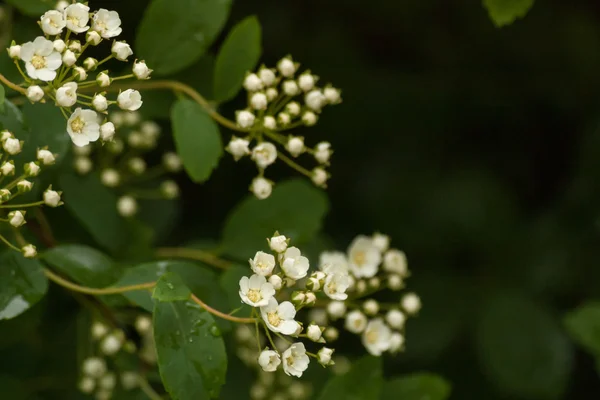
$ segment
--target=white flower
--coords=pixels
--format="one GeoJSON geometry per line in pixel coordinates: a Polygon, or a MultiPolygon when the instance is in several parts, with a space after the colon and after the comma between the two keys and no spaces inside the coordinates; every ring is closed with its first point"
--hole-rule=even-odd
{"type": "Polygon", "coordinates": [[[286,126],[284,125],[288,125],[291,121],[290,115],[288,113],[282,112],[277,115],[277,119],[280,124],[286,126]]]}
{"type": "Polygon", "coordinates": [[[136,90],[132,89],[128,89],[120,93],[117,98],[117,103],[120,108],[124,110],[132,111],[136,111],[141,107],[143,102],[141,99],[141,94],[136,90]]]}
{"type": "Polygon", "coordinates": [[[396,309],[393,309],[388,311],[385,317],[387,322],[392,328],[397,329],[402,329],[404,326],[406,319],[405,315],[400,311],[396,309]]]}
{"type": "Polygon", "coordinates": [[[111,84],[111,80],[109,76],[106,72],[102,72],[97,75],[96,80],[97,84],[101,87],[107,87],[111,84]]]}
{"type": "Polygon", "coordinates": [[[326,187],[326,183],[329,176],[325,170],[322,168],[318,167],[313,169],[312,174],[312,180],[315,185],[322,187],[326,187]]]}
{"type": "Polygon", "coordinates": [[[349,265],[350,269],[355,276],[359,278],[361,277],[370,278],[376,275],[378,271],[378,267],[381,261],[381,254],[377,247],[375,247],[371,238],[365,236],[359,235],[353,241],[349,247],[348,252],[349,265]]]}
{"type": "Polygon", "coordinates": [[[282,355],[283,361],[283,366],[284,372],[288,375],[292,376],[301,377],[303,372],[307,369],[310,361],[308,355],[307,356],[304,344],[300,342],[298,342],[291,345],[288,349],[284,351],[282,355]]]}
{"type": "Polygon", "coordinates": [[[151,68],[150,70],[145,62],[146,61],[135,61],[134,65],[132,70],[137,79],[143,80],[144,79],[148,79],[149,77],[152,72],[151,68]]]}
{"type": "Polygon", "coordinates": [[[243,85],[246,90],[251,92],[261,90],[263,87],[263,83],[261,79],[255,74],[251,73],[246,76],[244,80],[243,85]]]}
{"type": "Polygon", "coordinates": [[[78,85],[74,82],[69,82],[64,84],[64,85],[57,89],[56,94],[56,99],[57,105],[64,107],[70,107],[74,105],[77,101],[77,91],[78,85]]]}
{"type": "Polygon", "coordinates": [[[276,81],[276,77],[274,69],[270,69],[265,67],[261,67],[258,72],[258,76],[262,82],[265,86],[269,86],[273,85],[276,81]]]}
{"type": "Polygon", "coordinates": [[[8,49],[8,53],[10,58],[15,59],[20,58],[21,46],[19,45],[11,45],[8,49]]]}
{"type": "Polygon", "coordinates": [[[272,275],[268,278],[268,282],[272,284],[274,289],[276,290],[280,290],[282,286],[283,282],[282,278],[280,276],[276,275],[272,275]]]}
{"type": "Polygon", "coordinates": [[[327,311],[332,318],[334,319],[341,318],[346,312],[346,306],[344,302],[342,301],[332,301],[327,304],[327,311]]]}
{"type": "Polygon", "coordinates": [[[98,123],[98,116],[96,112],[92,110],[84,110],[80,108],[77,108],[70,117],[67,123],[67,131],[75,145],[81,147],[98,140],[100,133],[100,127],[98,123]]]}
{"type": "Polygon", "coordinates": [[[90,394],[94,391],[95,385],[95,380],[89,377],[83,377],[80,381],[78,385],[78,387],[81,392],[85,394],[90,394]]]}
{"type": "Polygon", "coordinates": [[[295,80],[288,80],[283,82],[283,87],[282,85],[283,91],[284,93],[289,96],[294,96],[301,92],[295,80]]]}
{"type": "Polygon", "coordinates": [[[6,176],[10,175],[14,175],[15,169],[15,167],[13,162],[12,160],[7,162],[5,162],[0,168],[1,173],[6,176]]]}
{"type": "Polygon", "coordinates": [[[265,116],[263,120],[263,126],[267,129],[272,130],[276,129],[277,126],[275,118],[271,116],[265,116]]]}
{"type": "Polygon", "coordinates": [[[100,181],[101,179],[102,184],[108,187],[116,187],[120,182],[120,175],[116,170],[111,168],[106,168],[108,169],[103,170],[100,176],[100,181]]]}
{"type": "Polygon", "coordinates": [[[22,146],[22,144],[18,139],[14,138],[9,138],[4,141],[3,146],[4,150],[9,154],[11,155],[15,155],[21,152],[22,146]]]}
{"type": "Polygon", "coordinates": [[[86,42],[93,46],[95,46],[99,44],[102,40],[102,39],[99,33],[91,30],[86,33],[86,42]]]}
{"type": "Polygon", "coordinates": [[[8,219],[10,224],[14,227],[19,227],[25,224],[26,223],[24,215],[26,211],[11,211],[8,215],[8,219]]]}
{"type": "Polygon", "coordinates": [[[271,350],[264,350],[259,354],[258,362],[262,369],[267,372],[272,372],[276,371],[281,362],[279,354],[275,351],[271,350]]]}
{"type": "Polygon", "coordinates": [[[314,88],[317,77],[311,74],[308,71],[303,73],[298,77],[298,86],[305,92],[307,92],[314,88]]]}
{"type": "Polygon", "coordinates": [[[115,41],[112,46],[111,50],[116,59],[122,61],[126,61],[128,57],[132,55],[133,53],[129,44],[128,44],[124,41],[115,41]]]}
{"type": "Polygon", "coordinates": [[[273,185],[270,181],[262,177],[257,177],[253,179],[250,187],[250,191],[259,199],[264,199],[268,198],[271,194],[273,185]]]}
{"type": "Polygon", "coordinates": [[[345,329],[353,333],[357,334],[362,332],[366,328],[367,324],[367,319],[365,315],[361,311],[357,310],[353,310],[346,315],[345,324],[345,329]]]}
{"type": "Polygon", "coordinates": [[[250,154],[249,145],[249,141],[245,139],[240,138],[233,136],[226,148],[226,149],[233,157],[235,161],[237,161],[244,156],[250,154]]]}
{"type": "Polygon", "coordinates": [[[66,48],[66,43],[61,39],[57,39],[53,41],[53,47],[57,52],[62,53],[63,53],[66,48]]]}
{"type": "Polygon", "coordinates": [[[119,214],[124,217],[130,217],[136,214],[138,209],[137,205],[137,201],[132,197],[126,195],[119,198],[117,204],[117,209],[119,214]]]}
{"type": "Polygon", "coordinates": [[[122,341],[116,334],[110,334],[104,338],[100,344],[100,348],[103,354],[108,355],[113,355],[117,353],[121,349],[122,345],[122,341]]]}
{"type": "Polygon", "coordinates": [[[323,92],[325,97],[329,104],[339,104],[341,101],[341,94],[339,89],[334,88],[330,86],[326,86],[328,87],[325,87],[323,92]]]}
{"type": "Polygon", "coordinates": [[[34,79],[38,79],[44,81],[52,81],[56,76],[56,70],[61,66],[62,62],[60,54],[54,50],[52,42],[41,36],[36,38],[33,42],[28,42],[22,45],[20,53],[21,60],[25,61],[25,65],[28,76],[34,79]]]}
{"type": "Polygon", "coordinates": [[[351,283],[351,279],[349,275],[345,273],[336,272],[336,273],[326,275],[325,282],[323,289],[324,293],[330,298],[336,300],[343,300],[347,299],[346,290],[350,287],[351,283]]]}
{"type": "Polygon", "coordinates": [[[347,273],[349,270],[348,261],[345,254],[341,252],[335,251],[330,252],[321,252],[319,260],[319,268],[327,274],[337,273],[335,272],[347,273]]]}
{"type": "Polygon", "coordinates": [[[290,137],[286,145],[286,148],[291,155],[295,157],[299,156],[301,154],[305,151],[304,140],[304,138],[300,137],[290,137]]]}
{"type": "Polygon", "coordinates": [[[79,175],[84,175],[90,172],[93,166],[91,160],[87,157],[76,157],[73,165],[77,173],[81,174],[79,175]]]}
{"type": "Polygon", "coordinates": [[[381,318],[377,318],[370,321],[364,331],[362,337],[363,344],[369,353],[375,356],[379,356],[390,348],[392,331],[383,321],[381,318]]]}
{"type": "Polygon", "coordinates": [[[421,306],[421,300],[416,294],[411,292],[404,295],[401,300],[401,305],[404,310],[409,314],[415,314],[420,310],[421,306]]]}
{"type": "Polygon", "coordinates": [[[315,89],[307,93],[305,97],[305,104],[311,109],[315,111],[319,112],[326,103],[326,99],[321,90],[315,89]]]}
{"type": "Polygon", "coordinates": [[[115,132],[115,128],[113,123],[111,122],[106,122],[100,126],[100,132],[102,141],[110,141],[114,136],[115,132]]]}
{"type": "Polygon", "coordinates": [[[289,57],[285,57],[278,62],[277,67],[281,74],[285,77],[291,77],[295,72],[297,68],[297,64],[293,62],[293,60],[289,57]]]}
{"type": "Polygon", "coordinates": [[[258,275],[267,276],[271,274],[276,264],[275,257],[271,254],[259,251],[255,254],[254,259],[249,260],[250,265],[254,273],[258,275]]]}
{"type": "Polygon", "coordinates": [[[103,359],[96,357],[91,357],[86,359],[85,359],[82,366],[82,370],[83,374],[88,376],[92,378],[99,378],[105,374],[107,369],[105,361],[103,359]]]}
{"type": "Polygon", "coordinates": [[[261,92],[257,92],[252,95],[250,99],[250,104],[253,109],[258,110],[266,110],[268,103],[268,102],[267,98],[265,94],[261,92]]]}
{"type": "Polygon", "coordinates": [[[29,244],[22,247],[21,250],[25,258],[34,258],[37,254],[37,250],[35,246],[31,244],[29,244]]]}
{"type": "Polygon", "coordinates": [[[26,94],[28,99],[32,102],[37,102],[41,100],[44,96],[44,92],[42,88],[40,86],[34,85],[29,87],[28,86],[26,94]]]}
{"type": "Polygon", "coordinates": [[[239,284],[240,288],[239,294],[243,302],[254,307],[260,307],[268,305],[270,300],[276,292],[270,283],[268,283],[265,277],[260,275],[253,275],[249,278],[244,276],[240,280],[239,284]]]}
{"type": "Polygon", "coordinates": [[[311,111],[307,111],[303,113],[302,118],[302,122],[307,126],[314,126],[317,122],[318,118],[316,114],[311,111]]]}
{"type": "Polygon", "coordinates": [[[399,250],[395,249],[390,249],[384,254],[383,261],[383,269],[389,272],[397,274],[401,276],[406,276],[408,272],[407,261],[405,253],[399,250]]]}
{"type": "Polygon", "coordinates": [[[243,128],[249,128],[254,124],[255,120],[255,115],[251,112],[246,110],[236,111],[236,121],[239,126],[243,128]]]}
{"type": "Polygon", "coordinates": [[[270,247],[271,249],[272,250],[278,253],[282,253],[287,249],[288,243],[288,239],[283,235],[276,235],[278,236],[274,236],[269,239],[267,239],[270,247]]]}
{"type": "Polygon", "coordinates": [[[176,153],[170,152],[168,152],[163,155],[162,163],[169,172],[176,172],[180,171],[182,167],[182,163],[180,158],[176,153]]]}
{"type": "Polygon", "coordinates": [[[275,298],[271,297],[268,301],[267,305],[260,308],[262,317],[268,328],[272,331],[281,333],[285,335],[290,335],[295,333],[299,327],[299,323],[293,319],[296,314],[296,310],[292,303],[288,301],[284,301],[280,305],[275,298]]]}
{"type": "Polygon", "coordinates": [[[63,13],[55,10],[50,10],[43,14],[40,19],[40,25],[44,33],[48,35],[59,35],[62,31],[66,25],[66,21],[64,19],[63,13]]]}
{"type": "Polygon", "coordinates": [[[389,343],[390,341],[389,351],[393,353],[399,351],[402,347],[404,343],[404,336],[398,332],[394,332],[390,337],[389,343]]]}
{"type": "Polygon", "coordinates": [[[293,279],[300,279],[306,276],[309,268],[309,261],[306,257],[302,256],[300,250],[295,247],[289,247],[284,253],[282,258],[281,267],[285,274],[289,277],[293,279]]]}
{"type": "Polygon", "coordinates": [[[50,189],[50,188],[45,191],[43,195],[44,203],[49,206],[52,207],[56,207],[62,204],[61,201],[61,196],[59,192],[50,189]]]}
{"type": "Polygon", "coordinates": [[[322,164],[327,164],[329,161],[332,152],[330,148],[331,148],[331,144],[328,142],[321,142],[316,145],[314,156],[317,161],[322,164]]]}
{"type": "Polygon", "coordinates": [[[322,330],[318,325],[314,324],[310,324],[307,329],[306,333],[308,338],[312,341],[322,343],[326,341],[322,338],[322,330]]]}
{"type": "Polygon", "coordinates": [[[149,317],[145,315],[141,315],[136,318],[135,325],[136,330],[141,334],[145,334],[146,333],[151,329],[152,325],[152,319],[149,317]]]}
{"type": "Polygon", "coordinates": [[[37,160],[41,161],[44,165],[51,165],[55,163],[55,156],[49,150],[43,149],[38,149],[37,152],[37,160]]]}
{"type": "Polygon", "coordinates": [[[390,240],[389,236],[377,232],[372,235],[373,245],[378,248],[379,251],[383,253],[387,250],[388,250],[390,240]]]}
{"type": "Polygon", "coordinates": [[[364,310],[367,315],[375,315],[378,313],[379,309],[379,304],[376,300],[372,299],[367,299],[363,304],[363,308],[364,310]]]}
{"type": "Polygon", "coordinates": [[[96,94],[92,100],[92,104],[95,110],[99,112],[101,112],[105,111],[108,107],[108,102],[106,97],[100,94],[96,94]]]}
{"type": "Polygon", "coordinates": [[[64,17],[66,21],[66,25],[68,29],[76,33],[80,33],[84,32],[89,29],[88,23],[89,19],[89,7],[83,4],[79,3],[75,3],[68,6],[64,11],[64,17]]]}
{"type": "Polygon", "coordinates": [[[277,151],[276,146],[269,142],[262,142],[253,148],[252,153],[252,158],[256,163],[259,168],[263,169],[275,162],[277,158],[277,151]]]}
{"type": "Polygon", "coordinates": [[[73,65],[77,61],[77,57],[75,53],[71,50],[67,50],[63,53],[62,57],[62,61],[65,65],[69,67],[73,65]]]}
{"type": "Polygon", "coordinates": [[[92,19],[92,29],[100,34],[103,38],[108,39],[119,35],[122,31],[121,25],[121,21],[119,15],[116,11],[111,11],[104,9],[99,9],[94,15],[92,19]]]}
{"type": "Polygon", "coordinates": [[[334,350],[326,347],[324,347],[319,350],[317,354],[319,363],[324,366],[330,365],[331,363],[331,358],[333,354],[334,350]]]}

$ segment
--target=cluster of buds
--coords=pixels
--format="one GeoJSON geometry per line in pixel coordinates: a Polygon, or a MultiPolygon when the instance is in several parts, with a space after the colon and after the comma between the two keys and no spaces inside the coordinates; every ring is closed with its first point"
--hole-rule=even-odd
{"type": "Polygon", "coordinates": [[[260,174],[252,181],[250,189],[259,199],[268,198],[272,191],[273,182],[265,178],[264,172],[267,167],[275,162],[278,158],[294,169],[307,176],[318,186],[325,187],[329,176],[326,170],[332,151],[330,143],[321,142],[312,147],[305,146],[304,137],[288,134],[295,128],[315,125],[322,110],[327,105],[332,105],[341,103],[340,90],[328,85],[321,88],[316,85],[319,78],[308,71],[297,74],[299,65],[288,56],[279,61],[276,68],[268,68],[263,65],[256,72],[248,73],[244,81],[244,87],[248,94],[248,108],[236,112],[236,122],[240,131],[248,134],[244,137],[233,136],[226,148],[236,161],[245,156],[250,156],[257,166],[260,174]],[[317,165],[312,171],[303,167],[294,160],[306,153],[316,160],[317,165]]]}
{"type": "Polygon", "coordinates": [[[101,145],[90,144],[82,147],[73,146],[75,156],[73,165],[76,172],[82,176],[92,172],[97,161],[102,184],[117,191],[120,196],[116,206],[119,214],[125,217],[132,217],[138,212],[138,199],[174,199],[178,197],[180,192],[179,187],[175,181],[165,178],[166,174],[179,172],[183,167],[180,158],[173,152],[163,153],[161,165],[149,167],[144,157],[148,153],[156,148],[161,132],[160,126],[152,121],[142,121],[138,112],[115,112],[111,114],[109,124],[120,129],[122,134],[101,145]],[[148,188],[148,179],[160,179],[164,178],[156,187],[148,188]]]}
{"type": "Polygon", "coordinates": [[[267,337],[270,341],[271,348],[265,347],[258,356],[258,363],[264,372],[274,372],[282,365],[284,373],[290,376],[300,377],[308,367],[311,356],[324,366],[333,365],[332,359],[333,349],[323,346],[315,353],[308,352],[304,343],[297,339],[306,338],[312,342],[321,344],[327,342],[323,336],[324,327],[311,323],[306,327],[296,319],[297,312],[304,307],[315,306],[317,293],[321,292],[331,299],[344,300],[348,296],[344,293],[350,284],[350,278],[348,274],[333,268],[319,275],[320,282],[319,287],[311,283],[313,276],[306,280],[310,268],[309,261],[297,247],[289,247],[289,239],[277,233],[268,241],[272,254],[260,251],[255,254],[254,258],[249,260],[253,275],[241,277],[239,284],[239,294],[242,302],[253,307],[253,313],[259,320],[267,337]],[[285,343],[285,349],[275,345],[271,338],[271,332],[285,343]],[[280,301],[288,297],[292,300],[280,301]]]}
{"type": "MultiPolygon", "coordinates": [[[[401,291],[404,287],[404,281],[409,275],[406,257],[402,251],[389,247],[389,236],[377,233],[369,237],[361,235],[355,238],[346,252],[325,252],[320,255],[320,270],[325,273],[332,268],[347,272],[351,279],[347,300],[330,302],[326,307],[327,315],[321,315],[323,321],[344,319],[344,329],[361,336],[363,345],[370,354],[378,356],[385,352],[395,353],[403,348],[405,339],[404,330],[407,317],[417,314],[421,307],[420,297],[412,292],[404,293],[396,304],[382,304],[370,296],[382,290],[401,291]]],[[[331,331],[324,334],[331,341],[339,334],[334,327],[331,331]]]]}
{"type": "Polygon", "coordinates": [[[143,105],[139,91],[128,89],[120,92],[115,100],[108,100],[106,90],[113,81],[131,78],[148,79],[151,73],[144,61],[135,61],[130,74],[111,78],[108,70],[101,70],[102,65],[112,59],[126,62],[133,53],[129,44],[124,41],[113,40],[122,32],[121,21],[117,12],[102,9],[92,12],[86,4],[61,2],[56,9],[48,11],[42,15],[38,23],[44,34],[29,42],[19,45],[13,42],[8,49],[9,56],[14,59],[15,64],[25,81],[27,98],[32,102],[42,102],[51,99],[61,110],[67,121],[67,131],[76,146],[84,146],[101,138],[105,140],[114,134],[114,126],[105,120],[109,107],[116,104],[121,110],[134,111],[143,105]],[[110,54],[101,60],[84,56],[85,51],[91,46],[97,46],[112,39],[110,54]],[[91,96],[79,92],[89,91],[95,95],[91,96]],[[24,63],[25,73],[22,68],[20,62],[24,63]],[[82,34],[81,40],[75,38],[82,34]]]}
{"type": "MultiPolygon", "coordinates": [[[[144,361],[155,364],[155,357],[149,361],[143,357],[148,350],[138,349],[132,341],[126,340],[123,331],[109,329],[103,322],[96,321],[91,325],[90,336],[97,345],[99,355],[86,358],[82,363],[79,390],[86,394],[95,394],[96,400],[108,400],[112,398],[113,392],[118,385],[117,375],[123,390],[132,390],[139,386],[140,375],[137,371],[129,370],[119,372],[113,360],[123,351],[130,354],[137,353],[144,361]]],[[[145,315],[140,315],[135,322],[135,328],[143,339],[151,336],[151,318],[145,315]]],[[[154,347],[149,350],[154,352],[154,347]]]]}
{"type": "MultiPolygon", "coordinates": [[[[17,172],[17,167],[12,157],[21,153],[24,143],[17,138],[9,130],[2,130],[0,134],[1,149],[0,154],[1,161],[0,168],[0,181],[3,185],[0,191],[0,206],[4,211],[0,220],[9,224],[16,230],[26,223],[27,208],[29,209],[45,205],[51,207],[57,207],[63,204],[61,200],[61,192],[56,191],[50,186],[43,192],[42,200],[30,203],[16,204],[11,202],[21,195],[31,191],[34,184],[31,180],[40,174],[42,169],[55,163],[56,155],[46,148],[37,149],[36,156],[37,160],[25,163],[22,167],[22,171],[17,172]],[[2,182],[8,178],[13,178],[6,182],[2,182]]],[[[34,258],[37,254],[36,247],[30,243],[19,248],[10,243],[7,239],[0,235],[0,239],[12,248],[21,252],[26,258],[34,258]]]]}

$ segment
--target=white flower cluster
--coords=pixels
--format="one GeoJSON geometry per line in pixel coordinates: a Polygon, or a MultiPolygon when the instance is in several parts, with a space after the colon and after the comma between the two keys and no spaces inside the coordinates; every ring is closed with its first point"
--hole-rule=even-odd
{"type": "Polygon", "coordinates": [[[273,254],[260,251],[255,254],[254,258],[249,260],[250,266],[254,274],[249,277],[245,276],[241,278],[239,284],[240,288],[239,293],[241,300],[254,308],[253,314],[259,315],[267,337],[271,338],[270,332],[290,344],[282,353],[271,343],[273,347],[264,349],[258,357],[258,363],[265,372],[275,372],[281,364],[286,375],[300,377],[309,365],[309,356],[316,358],[321,365],[327,366],[332,364],[331,357],[334,350],[323,346],[316,354],[308,353],[303,342],[287,340],[286,335],[295,338],[304,337],[315,343],[326,343],[322,335],[325,328],[313,323],[305,327],[296,320],[296,314],[302,307],[315,305],[317,293],[321,291],[332,299],[346,299],[345,291],[351,283],[348,274],[332,269],[326,273],[318,271],[305,280],[304,288],[291,292],[291,301],[278,301],[278,297],[283,299],[295,287],[301,286],[298,281],[308,276],[309,261],[297,247],[289,247],[289,239],[277,233],[268,242],[273,254]]]}
{"type": "MultiPolygon", "coordinates": [[[[90,326],[90,337],[98,344],[98,350],[101,355],[89,357],[84,360],[81,367],[82,376],[79,382],[79,390],[86,394],[95,393],[96,400],[108,400],[112,398],[113,392],[117,385],[117,375],[119,375],[121,385],[124,390],[132,390],[138,387],[140,377],[137,371],[130,370],[122,371],[117,374],[117,370],[110,370],[107,361],[108,357],[115,357],[122,351],[129,353],[137,353],[145,361],[151,364],[155,364],[156,360],[154,355],[150,360],[143,357],[148,350],[143,347],[138,350],[133,342],[126,340],[123,332],[119,330],[110,330],[104,323],[96,321],[90,326]]],[[[152,345],[149,351],[155,352],[152,336],[151,324],[151,318],[145,315],[140,315],[135,322],[135,328],[144,340],[144,347],[148,337],[152,341],[152,345]]]]}
{"type": "Polygon", "coordinates": [[[38,23],[44,34],[29,42],[19,45],[13,42],[7,51],[27,83],[26,95],[31,102],[39,102],[49,98],[60,108],[67,121],[67,131],[76,146],[84,146],[99,139],[109,128],[101,115],[106,114],[109,107],[115,104],[123,110],[134,111],[142,106],[141,94],[131,88],[120,92],[115,100],[109,100],[103,90],[116,80],[131,78],[148,79],[152,71],[147,66],[144,61],[135,61],[130,74],[111,78],[108,70],[98,71],[100,67],[109,60],[114,59],[125,62],[133,53],[129,45],[124,41],[113,40],[122,32],[121,21],[117,12],[102,9],[92,12],[86,4],[78,3],[57,5],[57,9],[47,11],[41,16],[38,23]],[[84,56],[85,51],[91,46],[98,46],[101,42],[113,39],[111,54],[101,60],[84,56]],[[92,97],[79,92],[88,91],[96,94],[92,97]],[[81,40],[75,39],[76,35],[85,35],[81,40]],[[24,63],[25,73],[21,67],[19,60],[24,63]]]}
{"type": "Polygon", "coordinates": [[[341,102],[340,90],[328,85],[322,88],[316,85],[319,78],[308,71],[296,75],[299,65],[288,56],[279,61],[276,68],[268,68],[262,65],[257,72],[248,73],[244,81],[244,87],[248,93],[248,108],[236,112],[236,122],[241,131],[249,133],[244,137],[233,137],[226,148],[236,161],[245,156],[250,156],[259,169],[259,175],[252,182],[250,189],[259,199],[267,198],[271,194],[273,182],[264,177],[264,170],[279,158],[291,167],[309,177],[316,186],[325,187],[329,175],[326,171],[332,152],[330,143],[323,141],[312,147],[305,146],[304,137],[289,135],[288,131],[301,126],[311,126],[315,125],[322,110],[326,105],[335,105],[341,102]],[[306,169],[293,160],[305,153],[311,155],[319,165],[310,171],[306,169]],[[291,158],[276,146],[280,145],[291,158]],[[257,144],[250,148],[253,141],[257,144]]]}
{"type": "MultiPolygon", "coordinates": [[[[389,247],[389,236],[377,233],[370,237],[361,235],[355,238],[346,252],[325,252],[320,255],[320,270],[326,273],[332,269],[339,271],[345,271],[349,274],[351,281],[348,291],[348,301],[334,301],[327,305],[327,315],[334,320],[344,318],[344,328],[353,333],[361,335],[363,344],[370,354],[378,356],[387,351],[394,353],[401,350],[404,344],[404,330],[407,317],[418,313],[421,307],[420,298],[414,293],[410,292],[403,295],[398,304],[382,304],[368,296],[383,289],[398,291],[404,288],[404,281],[409,275],[406,257],[402,251],[389,247]]],[[[337,330],[324,333],[328,339],[333,340],[338,334],[337,330]]],[[[322,318],[326,322],[328,318],[325,314],[322,318]]]]}
{"type": "Polygon", "coordinates": [[[161,132],[160,126],[152,121],[142,121],[138,112],[113,112],[110,117],[110,121],[105,124],[111,126],[110,135],[103,136],[104,145],[98,147],[91,144],[82,147],[74,146],[75,157],[73,167],[78,174],[85,175],[91,172],[94,168],[94,159],[101,161],[100,178],[102,184],[117,191],[120,196],[116,206],[119,214],[125,217],[133,217],[138,211],[138,198],[173,199],[179,197],[180,189],[176,182],[171,179],[164,179],[159,183],[157,188],[148,188],[148,181],[140,182],[144,178],[160,179],[168,173],[177,173],[183,168],[180,158],[174,152],[164,152],[161,165],[149,167],[144,157],[150,152],[156,149],[161,132]],[[123,132],[118,138],[112,136],[116,128],[123,132]],[[135,187],[139,183],[144,183],[143,187],[135,187]]]}
{"type": "MultiPolygon", "coordinates": [[[[0,203],[7,212],[2,216],[1,220],[9,224],[14,228],[19,228],[27,222],[25,217],[27,212],[25,208],[42,206],[57,207],[62,205],[61,196],[62,192],[53,190],[51,184],[43,193],[41,201],[24,204],[11,204],[11,202],[21,195],[31,191],[34,184],[31,179],[36,177],[41,173],[43,168],[50,166],[55,163],[56,155],[49,151],[47,147],[38,149],[36,155],[36,161],[27,162],[22,165],[22,169],[17,167],[12,157],[16,156],[22,152],[24,142],[15,137],[13,133],[3,129],[0,133],[0,159],[0,180],[3,184],[0,190],[0,203]],[[2,182],[7,178],[11,179],[7,182],[2,182]]],[[[21,247],[20,251],[24,257],[32,258],[37,255],[36,247],[30,243],[21,247]]],[[[5,243],[9,243],[5,238],[0,235],[5,243]]],[[[15,250],[17,248],[11,245],[15,250]]]]}

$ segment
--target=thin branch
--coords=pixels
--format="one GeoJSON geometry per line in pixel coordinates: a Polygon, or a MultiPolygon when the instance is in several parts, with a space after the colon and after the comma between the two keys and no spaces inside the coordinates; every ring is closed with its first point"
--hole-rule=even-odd
{"type": "Polygon", "coordinates": [[[233,264],[230,262],[219,258],[208,252],[196,249],[186,248],[158,248],[155,253],[158,258],[178,258],[195,260],[200,261],[220,269],[228,269],[233,264]]]}
{"type": "Polygon", "coordinates": [[[28,94],[27,93],[27,90],[15,84],[7,79],[4,75],[0,73],[0,81],[6,85],[8,87],[24,95],[28,94]]]}
{"type": "Polygon", "coordinates": [[[54,273],[48,269],[44,269],[44,273],[48,278],[61,286],[77,292],[92,295],[104,295],[125,293],[130,291],[147,290],[152,289],[156,284],[156,282],[152,282],[134,285],[119,287],[95,288],[82,286],[71,282],[54,273]]]}
{"type": "Polygon", "coordinates": [[[245,318],[232,316],[223,313],[211,307],[206,304],[196,296],[192,293],[191,299],[207,311],[212,314],[219,317],[233,322],[240,323],[255,323],[255,318],[245,318]]]}

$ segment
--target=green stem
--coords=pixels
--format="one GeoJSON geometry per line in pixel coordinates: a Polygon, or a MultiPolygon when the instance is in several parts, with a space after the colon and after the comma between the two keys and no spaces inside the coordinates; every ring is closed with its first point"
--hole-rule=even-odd
{"type": "Polygon", "coordinates": [[[46,204],[45,203],[44,201],[39,201],[37,202],[21,204],[6,204],[0,205],[0,208],[24,208],[37,206],[42,205],[46,204]]]}

